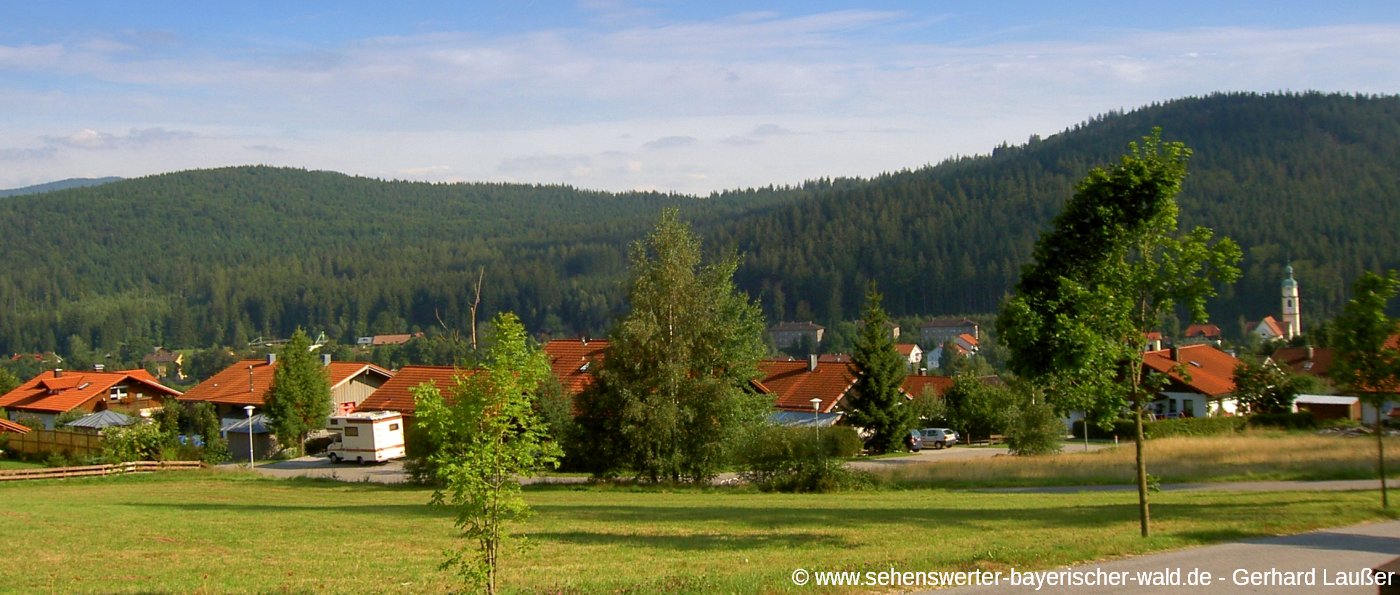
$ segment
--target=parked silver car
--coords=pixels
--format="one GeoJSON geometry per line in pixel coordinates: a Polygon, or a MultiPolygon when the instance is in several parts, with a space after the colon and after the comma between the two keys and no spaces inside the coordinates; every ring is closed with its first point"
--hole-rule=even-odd
{"type": "Polygon", "coordinates": [[[959,440],[958,434],[953,430],[946,428],[925,428],[919,431],[921,438],[922,446],[926,447],[930,446],[935,449],[939,449],[956,445],[959,440]]]}

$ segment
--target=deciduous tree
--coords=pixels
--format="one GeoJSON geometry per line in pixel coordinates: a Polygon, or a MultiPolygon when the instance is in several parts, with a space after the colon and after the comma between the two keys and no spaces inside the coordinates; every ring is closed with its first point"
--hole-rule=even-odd
{"type": "Polygon", "coordinates": [[[1156,129],[1109,168],[1094,168],[1076,188],[1075,194],[1037,242],[1031,264],[1024,268],[1014,294],[1004,302],[997,326],[1010,354],[1010,368],[1022,377],[1047,388],[1047,399],[1062,412],[1076,408],[1097,415],[1113,414],[1129,406],[1135,418],[1137,475],[1141,534],[1149,535],[1148,485],[1142,415],[1156,391],[1146,384],[1141,364],[1147,337],[1177,305],[1184,308],[1196,322],[1206,320],[1206,300],[1214,296],[1216,283],[1231,283],[1239,276],[1240,249],[1228,239],[1213,240],[1213,231],[1199,227],[1184,236],[1178,236],[1176,196],[1186,175],[1190,150],[1179,142],[1164,142],[1156,129]]]}
{"type": "Polygon", "coordinates": [[[291,446],[300,453],[309,431],[325,427],[326,421],[333,410],[328,377],[321,363],[310,349],[311,341],[304,331],[299,327],[280,352],[271,387],[267,395],[264,411],[277,437],[282,444],[291,446]]]}
{"type": "Polygon", "coordinates": [[[1331,373],[1333,380],[1351,390],[1376,411],[1374,433],[1377,439],[1377,466],[1381,481],[1382,506],[1389,508],[1386,478],[1381,409],[1384,402],[1394,399],[1400,392],[1400,345],[1395,338],[1400,332],[1400,322],[1386,315],[1386,306],[1400,290],[1400,274],[1390,270],[1385,276],[1366,271],[1354,284],[1352,298],[1344,307],[1343,314],[1334,321],[1332,343],[1336,351],[1331,373]]]}
{"type": "Polygon", "coordinates": [[[526,519],[532,513],[521,494],[519,479],[555,465],[561,453],[558,445],[548,439],[548,430],[536,412],[536,394],[551,372],[546,357],[530,341],[519,319],[509,312],[494,317],[485,364],[471,374],[459,376],[448,401],[435,386],[426,384],[413,389],[418,427],[435,447],[429,456],[438,486],[430,502],[456,511],[456,525],[468,544],[449,552],[443,568],[455,568],[473,586],[494,594],[501,546],[509,538],[508,525],[526,519]]]}

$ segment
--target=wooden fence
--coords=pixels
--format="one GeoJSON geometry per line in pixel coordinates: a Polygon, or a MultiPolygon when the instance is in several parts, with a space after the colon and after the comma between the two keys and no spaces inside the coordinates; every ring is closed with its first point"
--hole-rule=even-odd
{"type": "Polygon", "coordinates": [[[9,451],[33,456],[51,453],[59,453],[72,458],[98,456],[102,455],[102,439],[97,433],[60,430],[35,430],[24,434],[7,433],[7,442],[4,448],[9,451]]]}
{"type": "Polygon", "coordinates": [[[114,475],[137,472],[152,472],[161,471],[199,469],[204,465],[198,461],[139,461],[117,464],[34,469],[0,471],[0,482],[25,480],[67,478],[114,475]]]}

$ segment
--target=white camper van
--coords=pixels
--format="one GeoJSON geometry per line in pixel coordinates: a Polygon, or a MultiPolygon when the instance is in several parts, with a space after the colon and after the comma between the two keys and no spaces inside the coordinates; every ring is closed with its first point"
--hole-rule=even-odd
{"type": "Polygon", "coordinates": [[[358,463],[381,462],[406,456],[403,432],[403,418],[399,412],[377,411],[352,413],[330,417],[328,427],[335,435],[334,441],[327,447],[326,453],[331,462],[354,461],[358,463]]]}

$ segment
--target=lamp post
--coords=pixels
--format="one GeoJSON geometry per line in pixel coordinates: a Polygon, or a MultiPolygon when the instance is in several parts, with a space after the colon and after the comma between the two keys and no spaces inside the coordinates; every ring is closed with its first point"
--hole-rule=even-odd
{"type": "Polygon", "coordinates": [[[247,416],[248,428],[249,465],[251,469],[254,465],[254,453],[253,430],[253,425],[252,418],[255,407],[251,405],[248,405],[244,407],[247,416]]]}
{"type": "Polygon", "coordinates": [[[816,434],[819,450],[820,448],[820,431],[819,412],[822,401],[822,399],[813,397],[810,401],[813,412],[814,427],[816,428],[816,434]]]}

